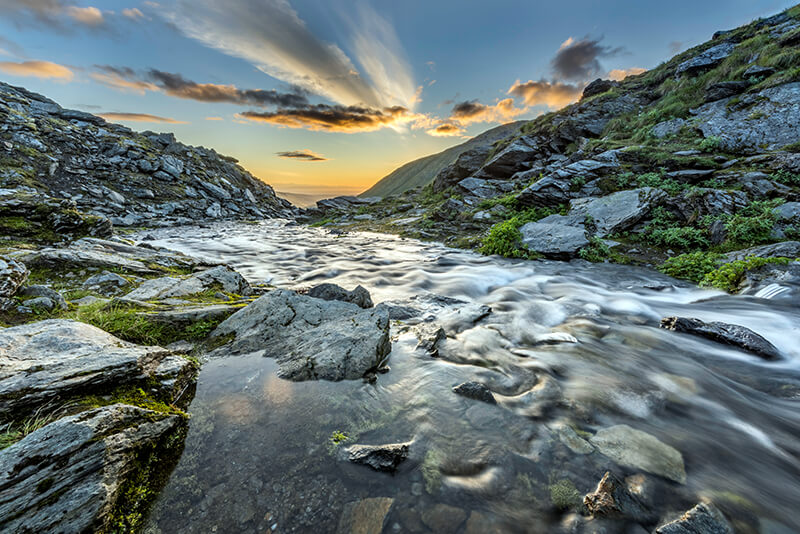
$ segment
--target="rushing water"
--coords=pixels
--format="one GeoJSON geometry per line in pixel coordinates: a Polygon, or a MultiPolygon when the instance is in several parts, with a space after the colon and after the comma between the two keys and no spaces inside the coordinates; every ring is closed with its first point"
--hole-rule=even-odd
{"type": "MultiPolygon", "coordinates": [[[[627,477],[644,471],[618,465],[598,452],[575,451],[565,444],[578,433],[587,438],[604,427],[623,424],[648,433],[682,452],[687,477],[685,485],[647,474],[643,494],[656,512],[650,528],[668,513],[687,509],[705,497],[714,500],[741,532],[786,533],[800,531],[797,509],[800,498],[800,310],[792,297],[775,300],[727,295],[684,285],[650,270],[624,266],[497,259],[412,240],[377,234],[334,235],[322,230],[270,220],[257,225],[226,225],[158,230],[140,238],[147,242],[230,264],[251,280],[288,288],[307,287],[327,280],[348,288],[363,284],[376,302],[414,300],[419,305],[432,294],[490,306],[493,313],[477,323],[442,314],[449,336],[437,359],[416,350],[416,338],[404,323],[394,323],[390,371],[371,384],[363,381],[293,383],[276,377],[274,360],[255,355],[232,356],[206,361],[200,375],[184,454],[153,511],[147,532],[335,532],[346,504],[377,496],[394,499],[383,532],[567,532],[577,517],[556,505],[575,498],[567,479],[583,494],[593,490],[606,469],[627,477]],[[659,319],[672,314],[746,325],[770,340],[786,357],[772,363],[712,342],[659,329],[659,319]],[[358,443],[376,444],[412,441],[410,457],[393,476],[342,461],[329,438],[335,430],[345,432],[358,443]],[[467,380],[483,382],[497,395],[497,406],[454,395],[452,387],[467,380]],[[571,334],[578,343],[539,344],[540,336],[554,332],[571,334]]],[[[608,532],[646,532],[640,526],[622,521],[608,524],[608,532]]]]}

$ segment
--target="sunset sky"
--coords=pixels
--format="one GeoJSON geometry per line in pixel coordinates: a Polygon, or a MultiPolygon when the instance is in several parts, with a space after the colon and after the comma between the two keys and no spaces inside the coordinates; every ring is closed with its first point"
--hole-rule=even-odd
{"type": "Polygon", "coordinates": [[[790,7],[794,1],[754,0],[559,2],[444,0],[406,2],[334,0],[190,0],[138,1],[0,0],[0,80],[41,93],[68,107],[92,112],[139,130],[173,131],[182,142],[207,146],[240,159],[246,168],[281,191],[340,193],[361,192],[402,163],[442,150],[499,123],[532,117],[575,100],[586,82],[598,77],[619,77],[653,67],[680,51],[709,39],[714,31],[731,28],[790,7]]]}

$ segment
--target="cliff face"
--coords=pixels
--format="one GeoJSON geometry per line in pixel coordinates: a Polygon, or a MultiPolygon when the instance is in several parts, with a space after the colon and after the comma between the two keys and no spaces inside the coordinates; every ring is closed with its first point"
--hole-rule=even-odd
{"type": "Polygon", "coordinates": [[[176,141],[172,134],[140,133],[87,113],[63,108],[51,100],[23,89],[0,83],[0,188],[73,201],[78,210],[95,217],[106,217],[119,226],[179,224],[212,219],[260,218],[292,215],[292,207],[288,202],[277,197],[271,187],[252,176],[232,159],[205,148],[188,146],[176,141]]]}
{"type": "Polygon", "coordinates": [[[716,270],[732,251],[800,239],[800,5],[781,13],[733,30],[717,32],[712,39],[647,72],[621,81],[597,80],[586,87],[580,102],[526,123],[519,130],[488,148],[466,150],[438,173],[429,187],[391,198],[348,203],[322,202],[308,214],[317,220],[352,228],[378,228],[417,237],[431,238],[493,254],[520,257],[578,258],[660,265],[669,274],[731,287],[742,279],[721,283],[716,270]]]}

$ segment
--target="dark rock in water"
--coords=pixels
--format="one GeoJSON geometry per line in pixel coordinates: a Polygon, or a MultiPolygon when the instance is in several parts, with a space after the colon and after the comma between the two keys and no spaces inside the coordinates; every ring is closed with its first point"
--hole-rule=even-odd
{"type": "Polygon", "coordinates": [[[625,483],[616,476],[610,472],[606,472],[594,492],[587,494],[582,502],[593,516],[627,518],[634,521],[646,523],[655,519],[654,515],[637,496],[630,492],[625,483]]]}
{"type": "Polygon", "coordinates": [[[668,317],[661,320],[661,327],[668,330],[700,336],[724,344],[734,346],[758,356],[766,360],[779,360],[781,356],[777,348],[764,338],[753,331],[743,326],[717,322],[706,323],[698,319],[678,317],[668,317]]]}
{"type": "Polygon", "coordinates": [[[678,65],[676,70],[676,74],[687,74],[693,76],[710,69],[714,67],[720,63],[732,53],[736,45],[730,42],[726,42],[711,47],[694,57],[678,65]]]}
{"type": "Polygon", "coordinates": [[[705,98],[705,102],[710,102],[734,96],[744,92],[751,84],[747,81],[726,81],[722,82],[716,83],[706,88],[705,98]]]}
{"type": "Polygon", "coordinates": [[[308,296],[330,301],[335,300],[353,303],[360,307],[365,309],[374,307],[369,292],[363,287],[359,285],[355,287],[352,291],[348,291],[337,285],[330,283],[324,283],[310,289],[307,294],[308,296]]]}
{"type": "Polygon", "coordinates": [[[474,382],[466,382],[454,387],[453,386],[453,391],[457,394],[464,396],[471,399],[477,400],[491,404],[496,404],[496,401],[491,391],[488,387],[480,383],[474,382]]]}
{"type": "Polygon", "coordinates": [[[412,442],[380,445],[354,445],[347,448],[348,460],[354,463],[368,466],[377,471],[391,472],[395,472],[400,463],[408,458],[409,448],[412,442]]]}
{"type": "Polygon", "coordinates": [[[459,532],[459,527],[467,518],[467,513],[464,509],[440,503],[424,509],[420,516],[421,520],[431,531],[436,533],[455,532],[459,532]]]}
{"type": "Polygon", "coordinates": [[[598,78],[590,83],[585,87],[581,98],[582,100],[600,94],[604,93],[619,85],[618,82],[598,78]]]}
{"type": "Polygon", "coordinates": [[[682,515],[679,519],[663,525],[654,530],[656,534],[733,534],[733,530],[721,512],[711,504],[701,503],[696,506],[682,515]]]}
{"type": "Polygon", "coordinates": [[[435,323],[425,322],[414,327],[414,332],[418,339],[418,343],[415,349],[423,349],[430,357],[438,357],[439,353],[439,344],[446,339],[446,335],[445,331],[439,324],[435,323]]]}

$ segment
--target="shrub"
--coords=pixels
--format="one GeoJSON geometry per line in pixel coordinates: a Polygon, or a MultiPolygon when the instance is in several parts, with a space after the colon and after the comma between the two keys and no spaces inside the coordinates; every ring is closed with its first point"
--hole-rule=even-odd
{"type": "MultiPolygon", "coordinates": [[[[796,186],[800,184],[800,174],[796,174],[782,169],[772,176],[774,180],[783,184],[796,186]]],[[[800,143],[798,143],[798,147],[800,150],[800,143]]]]}
{"type": "Polygon", "coordinates": [[[535,254],[528,251],[526,246],[521,243],[522,237],[519,228],[527,223],[536,221],[553,214],[555,210],[547,208],[531,208],[517,214],[505,221],[495,224],[490,230],[489,234],[483,241],[478,251],[482,254],[491,255],[495,254],[513,258],[535,258],[535,254]]]}
{"type": "Polygon", "coordinates": [[[716,136],[709,136],[701,141],[698,148],[704,152],[713,152],[720,149],[721,143],[721,139],[716,136]]]}
{"type": "Polygon", "coordinates": [[[709,242],[706,236],[706,231],[701,229],[683,226],[675,226],[667,228],[654,229],[649,232],[649,242],[657,246],[668,248],[675,248],[683,250],[689,249],[704,248],[709,247],[709,242]]]}
{"type": "Polygon", "coordinates": [[[583,259],[595,263],[600,263],[613,258],[614,255],[609,246],[601,239],[597,236],[590,238],[590,244],[582,248],[578,251],[578,255],[583,259]]]}
{"type": "Polygon", "coordinates": [[[703,281],[707,274],[715,270],[719,261],[723,256],[718,253],[712,253],[701,251],[688,253],[673,257],[666,260],[659,269],[663,273],[676,278],[689,280],[695,283],[699,283],[703,281]]]}
{"type": "Polygon", "coordinates": [[[660,188],[664,190],[672,196],[679,194],[684,188],[685,185],[673,179],[666,178],[660,173],[651,172],[640,175],[636,180],[639,187],[649,187],[660,188]]]}
{"type": "Polygon", "coordinates": [[[729,246],[736,247],[748,247],[772,241],[771,235],[776,219],[774,208],[784,201],[780,200],[778,202],[772,201],[761,201],[753,202],[746,208],[729,219],[725,226],[728,233],[727,241],[729,246]]]}
{"type": "Polygon", "coordinates": [[[762,267],[769,264],[780,264],[785,265],[794,260],[785,257],[769,258],[750,256],[743,260],[739,260],[727,263],[707,273],[703,278],[701,285],[714,287],[728,292],[732,292],[737,290],[744,276],[748,271],[762,267]]]}

